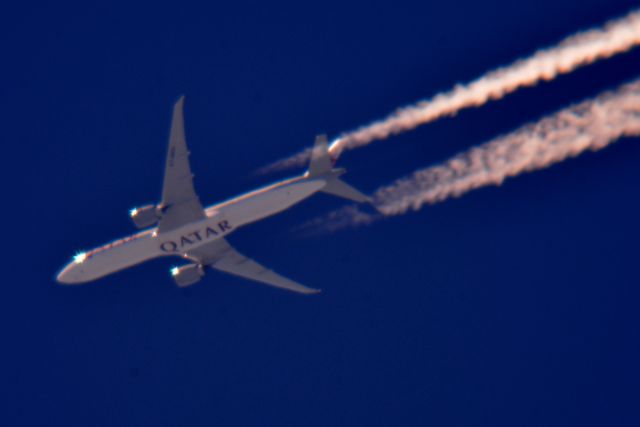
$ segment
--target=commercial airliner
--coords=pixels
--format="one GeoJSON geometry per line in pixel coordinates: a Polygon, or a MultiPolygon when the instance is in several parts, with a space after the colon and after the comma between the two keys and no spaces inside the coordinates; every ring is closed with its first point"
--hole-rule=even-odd
{"type": "Polygon", "coordinates": [[[318,289],[309,288],[284,277],[264,267],[236,251],[224,238],[241,227],[285,210],[318,192],[324,192],[358,202],[369,202],[370,198],[338,178],[346,171],[333,168],[326,136],[322,135],[317,137],[312,151],[309,170],[301,176],[285,180],[206,208],[202,206],[193,185],[184,130],[183,106],[185,97],[181,97],[174,106],[161,200],[158,205],[148,205],[132,210],[130,214],[135,226],[143,231],[117,240],[89,251],[76,254],[73,259],[57,276],[57,281],[62,284],[81,284],[95,280],[151,259],[163,256],[179,256],[191,262],[172,269],[171,273],[177,286],[186,287],[198,282],[208,269],[212,268],[264,284],[303,294],[318,293],[318,289]]]}

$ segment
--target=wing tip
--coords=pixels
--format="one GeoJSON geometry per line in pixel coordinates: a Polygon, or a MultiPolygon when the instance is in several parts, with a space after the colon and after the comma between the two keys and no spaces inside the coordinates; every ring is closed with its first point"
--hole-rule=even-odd
{"type": "Polygon", "coordinates": [[[298,294],[307,295],[314,295],[322,293],[324,291],[321,289],[313,288],[302,285],[296,282],[295,286],[283,288],[285,290],[291,291],[298,294]]]}

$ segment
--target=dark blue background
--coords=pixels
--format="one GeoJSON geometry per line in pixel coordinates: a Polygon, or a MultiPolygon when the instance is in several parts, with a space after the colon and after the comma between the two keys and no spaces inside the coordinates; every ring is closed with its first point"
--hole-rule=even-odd
{"type": "MultiPolygon", "coordinates": [[[[174,260],[158,260],[82,287],[61,287],[52,278],[73,253],[133,232],[127,209],[158,200],[172,104],[182,92],[187,94],[186,121],[197,191],[207,205],[281,177],[256,177],[253,170],[311,144],[315,133],[337,134],[383,116],[398,107],[432,95],[584,29],[629,11],[636,1],[613,0],[465,1],[452,2],[210,3],[204,7],[177,2],[140,4],[104,2],[97,6],[54,3],[4,11],[0,28],[2,51],[1,83],[4,269],[1,300],[0,422],[3,426],[236,425],[637,426],[640,373],[638,247],[640,145],[636,139],[462,197],[369,227],[304,239],[290,230],[316,215],[345,204],[322,194],[283,214],[241,230],[229,239],[244,253],[299,281],[325,290],[320,296],[300,297],[213,272],[191,290],[179,291],[168,276],[174,260]]],[[[589,67],[479,109],[471,110],[342,157],[350,182],[368,192],[394,179],[639,75],[640,50],[589,67]]]]}

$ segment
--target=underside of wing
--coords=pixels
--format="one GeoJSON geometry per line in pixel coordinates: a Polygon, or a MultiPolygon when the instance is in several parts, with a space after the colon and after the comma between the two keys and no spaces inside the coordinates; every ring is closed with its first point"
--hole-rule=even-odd
{"type": "Polygon", "coordinates": [[[183,113],[184,97],[181,97],[174,106],[169,145],[167,154],[161,204],[162,214],[158,227],[158,232],[166,232],[188,223],[206,218],[204,210],[194,189],[191,170],[189,163],[189,154],[186,144],[183,113]]]}
{"type": "Polygon", "coordinates": [[[273,271],[266,268],[236,251],[225,239],[221,238],[214,241],[187,253],[188,257],[199,263],[230,274],[238,276],[271,286],[303,294],[312,294],[319,293],[320,290],[307,287],[300,284],[278,274],[273,271]]]}

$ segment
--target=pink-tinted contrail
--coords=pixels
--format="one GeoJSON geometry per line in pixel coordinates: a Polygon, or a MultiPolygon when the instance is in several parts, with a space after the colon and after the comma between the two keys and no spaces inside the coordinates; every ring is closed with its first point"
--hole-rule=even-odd
{"type": "Polygon", "coordinates": [[[562,110],[535,123],[527,125],[511,133],[459,154],[444,163],[421,170],[378,189],[374,196],[374,204],[380,213],[376,215],[366,214],[353,205],[333,212],[306,225],[331,231],[346,227],[368,224],[383,217],[398,215],[421,209],[425,204],[432,204],[456,197],[478,188],[490,185],[499,185],[507,178],[544,168],[578,155],[587,150],[597,151],[626,136],[640,136],[640,78],[615,90],[562,110]]]}
{"type": "MultiPolygon", "coordinates": [[[[438,94],[432,98],[400,109],[383,119],[344,134],[332,143],[330,150],[335,159],[344,151],[367,145],[376,140],[387,139],[390,135],[402,133],[443,117],[454,115],[462,109],[480,106],[492,100],[497,100],[523,87],[533,86],[543,80],[548,81],[581,67],[629,50],[640,44],[640,11],[633,11],[624,17],[611,21],[600,28],[593,29],[575,34],[563,40],[556,46],[541,50],[527,58],[519,60],[512,64],[492,71],[476,80],[464,85],[459,85],[447,92],[438,94]]],[[[260,172],[269,172],[304,165],[309,155],[309,149],[263,168],[260,172]]]]}

